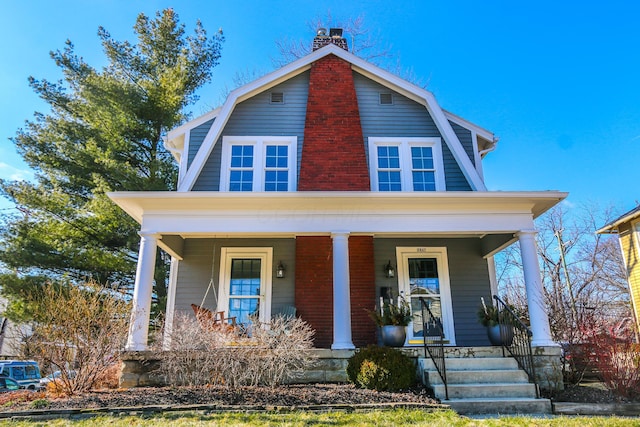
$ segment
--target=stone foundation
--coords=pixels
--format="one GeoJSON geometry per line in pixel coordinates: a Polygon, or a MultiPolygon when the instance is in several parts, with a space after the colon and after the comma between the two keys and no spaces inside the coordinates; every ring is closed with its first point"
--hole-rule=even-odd
{"type": "MultiPolygon", "coordinates": [[[[349,359],[356,351],[348,350],[313,349],[312,354],[316,358],[311,369],[297,375],[288,382],[293,383],[342,383],[347,382],[346,368],[349,359]]],[[[164,379],[158,372],[161,355],[156,352],[148,351],[140,352],[124,352],[121,356],[122,367],[120,378],[120,387],[125,388],[166,385],[164,379]]],[[[422,348],[406,348],[401,350],[410,357],[415,358],[422,354],[422,348]]]]}
{"type": "Polygon", "coordinates": [[[150,351],[140,351],[138,352],[123,352],[120,357],[121,361],[121,370],[119,384],[121,388],[127,388],[153,386],[159,386],[166,385],[163,378],[157,373],[160,362],[160,354],[150,351]]]}
{"type": "MultiPolygon", "coordinates": [[[[125,388],[166,385],[163,378],[158,372],[161,355],[157,352],[146,351],[142,352],[124,352],[121,356],[122,368],[120,378],[120,387],[125,388]]],[[[336,383],[347,382],[346,368],[349,358],[354,354],[354,350],[313,349],[313,354],[316,359],[311,369],[294,377],[289,383],[336,383]]],[[[537,379],[541,389],[550,390],[563,390],[563,382],[561,360],[561,347],[535,347],[533,356],[537,379]]],[[[445,350],[448,355],[456,357],[485,357],[501,353],[500,347],[449,347],[445,350]]],[[[412,347],[400,349],[408,356],[415,359],[424,356],[423,347],[412,347]]]]}
{"type": "Polygon", "coordinates": [[[533,357],[536,376],[539,387],[544,390],[555,391],[559,391],[564,389],[564,385],[561,360],[561,346],[556,346],[552,347],[533,347],[533,357]]]}

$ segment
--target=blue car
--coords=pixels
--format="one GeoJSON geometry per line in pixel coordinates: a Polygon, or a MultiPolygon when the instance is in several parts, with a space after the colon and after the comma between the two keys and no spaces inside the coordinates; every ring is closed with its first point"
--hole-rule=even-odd
{"type": "Polygon", "coordinates": [[[10,392],[20,390],[26,388],[17,383],[17,381],[11,378],[4,376],[0,376],[0,393],[6,392],[10,392]]]}

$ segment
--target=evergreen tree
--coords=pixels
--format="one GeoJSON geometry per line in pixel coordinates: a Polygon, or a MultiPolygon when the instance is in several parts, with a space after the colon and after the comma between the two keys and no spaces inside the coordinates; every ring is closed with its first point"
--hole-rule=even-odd
{"type": "MultiPolygon", "coordinates": [[[[18,305],[21,288],[37,286],[47,279],[63,279],[71,282],[89,279],[99,282],[131,286],[135,275],[139,225],[110,201],[105,193],[109,191],[136,191],[175,190],[177,175],[175,163],[162,144],[162,134],[186,120],[184,108],[196,101],[195,91],[210,80],[212,70],[218,63],[224,37],[220,31],[210,38],[198,20],[193,36],[185,36],[185,28],[171,8],[156,13],[155,20],[140,13],[134,26],[138,44],[117,41],[102,27],[97,31],[109,64],[98,71],[75,53],[73,44],[67,40],[65,48],[51,53],[51,57],[63,72],[63,80],[56,82],[29,78],[30,87],[51,107],[48,113],[37,113],[12,139],[22,157],[35,172],[34,182],[0,180],[0,192],[15,203],[21,214],[3,218],[4,226],[0,228],[0,260],[12,273],[0,277],[2,292],[18,305]]],[[[166,294],[166,263],[159,255],[155,291],[158,303],[163,307],[166,294]]]]}

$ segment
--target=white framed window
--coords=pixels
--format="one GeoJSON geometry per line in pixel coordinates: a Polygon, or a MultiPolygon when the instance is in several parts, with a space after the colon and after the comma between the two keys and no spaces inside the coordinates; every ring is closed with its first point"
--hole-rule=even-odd
{"type": "Polygon", "coordinates": [[[387,137],[368,137],[371,186],[373,191],[442,191],[446,189],[442,155],[441,138],[437,137],[416,138],[412,137],[401,138],[387,137]]]}
{"type": "Polygon", "coordinates": [[[270,136],[223,136],[220,181],[220,191],[296,191],[297,137],[293,136],[274,137],[270,136]]]}
{"type": "Polygon", "coordinates": [[[223,247],[221,251],[219,282],[219,297],[217,311],[224,311],[226,317],[235,317],[237,322],[246,325],[251,324],[251,316],[257,316],[261,322],[267,322],[271,317],[272,275],[271,277],[273,251],[272,247],[223,247]]]}

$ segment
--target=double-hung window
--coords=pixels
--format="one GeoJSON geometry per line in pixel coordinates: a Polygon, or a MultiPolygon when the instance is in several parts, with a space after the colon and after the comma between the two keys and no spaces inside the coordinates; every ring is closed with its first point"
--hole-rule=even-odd
{"type": "Polygon", "coordinates": [[[442,160],[441,139],[432,137],[428,138],[405,138],[369,137],[369,155],[372,189],[376,191],[445,191],[444,169],[442,160]]]}
{"type": "Polygon", "coordinates": [[[242,137],[224,136],[223,141],[221,165],[220,186],[220,191],[296,191],[297,137],[242,137]]]}

